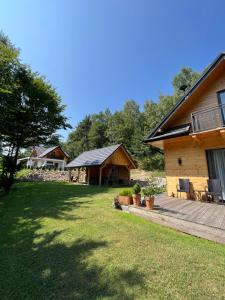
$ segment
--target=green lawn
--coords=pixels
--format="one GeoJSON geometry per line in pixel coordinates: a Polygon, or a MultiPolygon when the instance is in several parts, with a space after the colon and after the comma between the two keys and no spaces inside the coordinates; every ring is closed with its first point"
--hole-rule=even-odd
{"type": "Polygon", "coordinates": [[[102,299],[210,299],[225,299],[225,247],[217,244],[186,235],[146,221],[140,218],[112,209],[112,201],[119,189],[82,186],[63,183],[23,183],[15,186],[8,196],[0,199],[0,299],[102,299]]]}

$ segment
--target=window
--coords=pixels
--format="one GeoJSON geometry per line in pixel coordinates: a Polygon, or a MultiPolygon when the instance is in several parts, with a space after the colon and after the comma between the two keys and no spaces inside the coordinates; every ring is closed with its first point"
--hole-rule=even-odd
{"type": "Polygon", "coordinates": [[[218,97],[219,104],[224,105],[225,105],[225,90],[221,90],[223,91],[220,91],[217,93],[218,97]]]}

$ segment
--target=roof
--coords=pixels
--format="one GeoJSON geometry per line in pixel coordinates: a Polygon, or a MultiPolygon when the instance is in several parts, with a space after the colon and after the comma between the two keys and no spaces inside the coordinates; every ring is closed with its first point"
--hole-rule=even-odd
{"type": "Polygon", "coordinates": [[[54,146],[49,148],[45,148],[41,146],[35,146],[34,149],[36,151],[37,155],[37,157],[42,158],[49,153],[56,149],[56,148],[60,147],[61,150],[68,158],[69,156],[65,151],[64,152],[60,146],[54,146]]]}
{"type": "Polygon", "coordinates": [[[124,148],[122,144],[116,144],[118,145],[114,145],[98,149],[95,149],[90,151],[86,151],[81,154],[76,158],[68,164],[67,163],[66,167],[71,168],[82,167],[95,166],[99,166],[103,164],[107,158],[109,158],[118,148],[122,147],[124,151],[125,151],[134,167],[135,167],[134,163],[132,159],[129,155],[125,148],[124,148]]]}
{"type": "Polygon", "coordinates": [[[146,143],[150,141],[153,141],[153,139],[161,127],[166,124],[166,123],[170,118],[184,102],[188,100],[189,96],[194,92],[207,77],[217,66],[224,58],[225,56],[225,52],[222,52],[222,53],[218,55],[214,61],[207,67],[201,76],[195,83],[184,95],[169,112],[155,128],[148,136],[144,141],[146,143]]]}
{"type": "Polygon", "coordinates": [[[42,154],[42,153],[47,149],[41,146],[35,146],[34,149],[36,151],[37,155],[38,156],[42,154]]]}
{"type": "Polygon", "coordinates": [[[152,138],[151,137],[151,141],[155,141],[160,140],[167,139],[171,138],[185,135],[189,134],[190,130],[190,124],[186,124],[169,130],[167,132],[163,132],[162,134],[157,135],[152,138]]]}

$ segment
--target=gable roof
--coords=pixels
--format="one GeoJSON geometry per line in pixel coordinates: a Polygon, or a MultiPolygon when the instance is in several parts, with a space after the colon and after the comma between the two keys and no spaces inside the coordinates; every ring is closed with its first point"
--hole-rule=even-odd
{"type": "MultiPolygon", "coordinates": [[[[225,52],[222,52],[222,53],[218,55],[214,61],[208,66],[200,77],[195,83],[184,95],[169,112],[155,128],[148,136],[144,141],[146,143],[150,141],[153,141],[153,139],[156,135],[161,127],[165,125],[170,118],[176,113],[177,109],[181,107],[183,103],[187,101],[188,100],[190,95],[195,91],[208,76],[219,64],[225,57],[225,52]]],[[[161,134],[157,136],[159,137],[162,135],[161,134]]]]}
{"type": "Polygon", "coordinates": [[[124,148],[122,144],[116,144],[118,145],[114,145],[98,149],[95,149],[90,151],[86,151],[81,154],[76,158],[68,164],[67,163],[66,167],[71,168],[82,167],[95,166],[99,166],[103,164],[115,151],[121,147],[123,148],[123,149],[126,153],[133,167],[135,167],[135,165],[132,159],[125,148],[124,148]]]}
{"type": "Polygon", "coordinates": [[[60,146],[54,146],[49,148],[45,148],[41,146],[35,146],[34,149],[36,151],[37,155],[37,157],[42,158],[46,155],[54,150],[59,147],[61,150],[65,155],[66,156],[69,158],[69,156],[65,151],[64,152],[60,146]]]}
{"type": "Polygon", "coordinates": [[[33,146],[33,151],[35,151],[37,155],[37,157],[43,153],[43,152],[47,149],[41,146],[35,146],[34,148],[33,146]]]}

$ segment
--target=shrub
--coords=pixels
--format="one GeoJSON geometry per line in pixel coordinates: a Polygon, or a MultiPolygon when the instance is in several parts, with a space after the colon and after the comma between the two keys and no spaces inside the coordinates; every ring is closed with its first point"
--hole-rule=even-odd
{"type": "Polygon", "coordinates": [[[119,194],[121,196],[127,196],[131,197],[132,195],[132,193],[130,189],[126,189],[122,190],[119,194]]]}
{"type": "Polygon", "coordinates": [[[164,187],[160,187],[159,185],[159,181],[158,183],[157,178],[151,177],[148,180],[148,186],[143,189],[143,194],[146,196],[151,196],[159,194],[163,192],[164,191],[164,187]]]}
{"type": "Polygon", "coordinates": [[[21,169],[21,170],[17,172],[16,177],[16,179],[22,179],[26,178],[32,173],[30,169],[21,169]]]}
{"type": "Polygon", "coordinates": [[[133,194],[139,194],[141,192],[141,188],[139,184],[137,183],[133,186],[132,190],[133,194]]]}
{"type": "Polygon", "coordinates": [[[145,196],[149,196],[149,197],[160,193],[161,192],[159,187],[155,186],[149,186],[143,189],[143,193],[145,196]]]}

